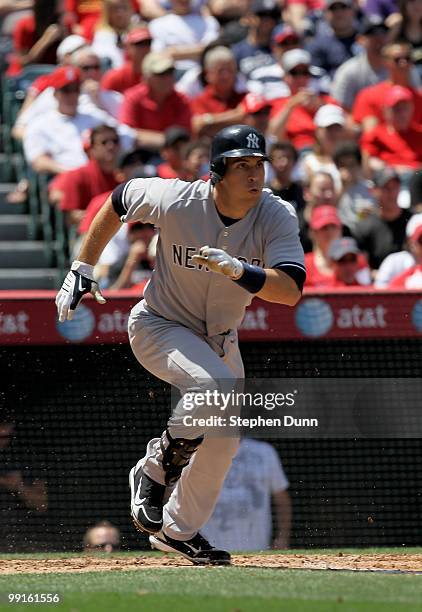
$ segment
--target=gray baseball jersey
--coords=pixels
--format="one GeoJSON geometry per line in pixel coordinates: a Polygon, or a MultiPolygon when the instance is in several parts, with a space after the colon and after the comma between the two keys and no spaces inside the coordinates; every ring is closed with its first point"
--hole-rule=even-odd
{"type": "Polygon", "coordinates": [[[304,256],[298,233],[298,222],[293,206],[277,197],[270,190],[265,188],[257,205],[242,219],[226,227],[218,214],[213,197],[213,188],[210,182],[198,181],[190,183],[175,179],[131,179],[121,191],[118,203],[113,199],[114,208],[124,222],[140,221],[154,224],[159,230],[155,271],[144,293],[147,305],[158,314],[165,318],[179,323],[201,334],[213,336],[238,327],[244,315],[245,308],[250,304],[253,295],[223,275],[209,271],[194,262],[191,258],[205,245],[223,249],[240,260],[265,268],[296,266],[304,270],[304,256]]]}

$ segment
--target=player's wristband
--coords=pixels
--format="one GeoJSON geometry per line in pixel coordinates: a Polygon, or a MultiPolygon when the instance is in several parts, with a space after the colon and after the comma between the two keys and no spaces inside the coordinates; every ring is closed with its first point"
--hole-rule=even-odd
{"type": "Polygon", "coordinates": [[[232,280],[237,284],[249,292],[253,294],[257,293],[261,290],[264,285],[266,278],[266,272],[262,268],[242,262],[242,264],[244,271],[241,277],[237,280],[232,280]]]}
{"type": "Polygon", "coordinates": [[[94,274],[94,266],[77,260],[74,260],[71,266],[71,270],[79,272],[80,274],[93,281],[95,281],[94,274]]]}

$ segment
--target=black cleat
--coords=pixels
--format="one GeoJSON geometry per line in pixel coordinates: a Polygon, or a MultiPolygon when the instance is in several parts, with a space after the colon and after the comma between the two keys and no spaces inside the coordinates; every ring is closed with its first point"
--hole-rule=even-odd
{"type": "Polygon", "coordinates": [[[141,531],[151,534],[155,533],[161,530],[163,523],[162,515],[163,511],[163,501],[166,487],[156,482],[147,476],[139,463],[131,469],[129,476],[129,482],[131,490],[131,514],[135,527],[141,531]]]}
{"type": "Polygon", "coordinates": [[[211,546],[207,540],[202,536],[199,533],[191,539],[186,541],[182,541],[176,540],[167,536],[162,532],[150,536],[149,540],[152,548],[165,552],[171,552],[178,553],[196,565],[229,565],[231,561],[229,552],[217,549],[211,546]]]}

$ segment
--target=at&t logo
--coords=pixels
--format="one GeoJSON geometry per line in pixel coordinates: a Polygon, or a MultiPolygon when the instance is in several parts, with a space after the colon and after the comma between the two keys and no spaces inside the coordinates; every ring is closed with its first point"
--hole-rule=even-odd
{"type": "Polygon", "coordinates": [[[95,327],[95,317],[91,310],[82,304],[80,304],[74,313],[73,319],[61,323],[57,321],[56,325],[57,329],[61,336],[73,342],[81,342],[91,335],[95,327]]]}
{"type": "Polygon", "coordinates": [[[310,298],[302,301],[297,308],[295,314],[295,320],[297,328],[306,336],[314,337],[323,336],[332,328],[334,321],[333,311],[328,303],[318,298],[310,298]]]}

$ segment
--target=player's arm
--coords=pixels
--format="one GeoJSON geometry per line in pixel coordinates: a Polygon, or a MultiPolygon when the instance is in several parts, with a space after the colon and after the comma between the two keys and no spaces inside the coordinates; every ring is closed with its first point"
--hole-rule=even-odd
{"type": "Polygon", "coordinates": [[[105,203],[101,208],[95,217],[87,232],[83,242],[77,259],[93,266],[95,266],[102,252],[107,244],[121,226],[121,222],[112,204],[112,198],[110,195],[105,203]]]}
{"type": "Polygon", "coordinates": [[[220,249],[205,246],[200,249],[199,255],[194,255],[192,259],[201,265],[206,267],[212,271],[224,274],[240,286],[251,293],[267,301],[293,306],[299,301],[306,276],[304,265],[288,262],[279,264],[270,269],[263,269],[257,266],[244,263],[220,249]]]}
{"type": "MultiPolygon", "coordinates": [[[[117,186],[95,217],[86,235],[77,259],[72,264],[71,269],[64,281],[62,287],[56,297],[56,303],[60,321],[72,318],[75,310],[85,293],[91,293],[100,304],[105,302],[93,273],[96,264],[104,248],[119,228],[122,222],[139,221],[153,224],[160,228],[160,209],[173,201],[175,193],[174,188],[176,181],[156,178],[148,179],[136,178],[117,186]]],[[[179,181],[183,189],[185,184],[179,181]]]]}
{"type": "Polygon", "coordinates": [[[105,300],[94,277],[94,267],[106,245],[121,225],[119,215],[114,211],[111,195],[107,200],[94,219],[86,235],[77,259],[72,264],[71,269],[67,275],[59,292],[56,297],[56,305],[61,323],[67,319],[72,319],[74,311],[85,294],[91,293],[99,303],[104,303],[105,300]]]}
{"type": "Polygon", "coordinates": [[[305,277],[304,273],[299,274],[302,280],[298,281],[296,279],[279,269],[264,269],[265,281],[261,290],[255,294],[258,297],[266,301],[283,304],[290,306],[294,306],[301,298],[304,279],[305,277]]]}

